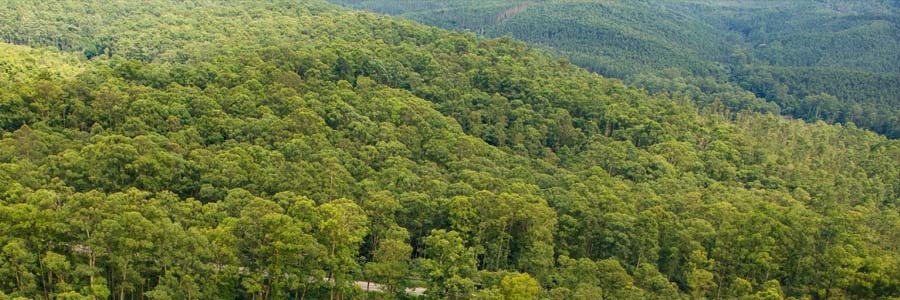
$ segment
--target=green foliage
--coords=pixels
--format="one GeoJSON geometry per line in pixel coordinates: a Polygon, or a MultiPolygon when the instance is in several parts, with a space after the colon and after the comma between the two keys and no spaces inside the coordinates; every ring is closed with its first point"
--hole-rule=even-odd
{"type": "MultiPolygon", "coordinates": [[[[887,299],[900,296],[900,217],[900,143],[851,125],[812,124],[754,112],[729,113],[715,101],[715,87],[695,93],[714,101],[701,109],[678,95],[651,94],[593,74],[508,39],[484,39],[366,13],[346,11],[320,2],[168,1],[133,2],[17,1],[0,5],[0,33],[9,44],[0,45],[0,109],[0,298],[77,299],[249,299],[365,299],[357,280],[379,285],[381,297],[410,297],[405,288],[426,288],[425,296],[434,299],[558,299],[815,298],[887,299]]],[[[828,94],[814,93],[808,103],[834,102],[828,94]]]]}
{"type": "Polygon", "coordinates": [[[787,1],[703,1],[687,0],[665,1],[585,1],[581,0],[515,1],[488,0],[484,1],[436,1],[331,0],[335,3],[401,16],[440,27],[473,32],[491,37],[510,35],[553,53],[568,57],[573,63],[604,75],[626,79],[630,84],[657,93],[682,94],[705,108],[717,100],[733,111],[749,110],[785,114],[806,120],[851,123],[895,138],[900,136],[898,75],[900,68],[900,5],[890,0],[867,1],[815,0],[787,1]],[[806,105],[805,97],[821,94],[834,95],[838,100],[825,115],[817,105],[806,105]]]}

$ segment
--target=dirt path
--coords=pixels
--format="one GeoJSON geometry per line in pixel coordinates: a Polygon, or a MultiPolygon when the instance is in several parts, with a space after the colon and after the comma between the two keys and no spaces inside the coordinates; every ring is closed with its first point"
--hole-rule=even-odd
{"type": "MultiPolygon", "coordinates": [[[[354,281],[355,285],[365,291],[370,292],[380,292],[384,291],[385,287],[383,285],[375,283],[362,281],[354,281]]],[[[408,294],[418,296],[423,296],[426,290],[425,288],[408,288],[404,291],[408,294]]]]}

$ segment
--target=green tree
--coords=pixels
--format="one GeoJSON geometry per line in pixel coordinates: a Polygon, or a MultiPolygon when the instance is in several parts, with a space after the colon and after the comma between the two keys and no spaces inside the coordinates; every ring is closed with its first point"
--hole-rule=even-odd
{"type": "Polygon", "coordinates": [[[359,267],[355,256],[368,231],[367,225],[368,219],[364,211],[352,201],[345,199],[339,199],[320,205],[318,209],[321,218],[317,227],[318,239],[326,249],[326,255],[325,264],[329,279],[333,286],[330,293],[330,299],[338,298],[347,290],[351,280],[352,273],[357,271],[359,267]]]}
{"type": "Polygon", "coordinates": [[[452,298],[468,298],[474,290],[475,284],[471,278],[477,269],[474,251],[470,248],[466,247],[464,241],[459,233],[454,231],[434,230],[424,239],[425,249],[425,258],[421,259],[420,263],[425,270],[428,282],[428,294],[441,299],[452,298]]]}

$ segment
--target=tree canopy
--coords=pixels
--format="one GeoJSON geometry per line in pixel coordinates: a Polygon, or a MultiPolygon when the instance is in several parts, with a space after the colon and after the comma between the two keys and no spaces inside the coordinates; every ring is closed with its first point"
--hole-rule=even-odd
{"type": "Polygon", "coordinates": [[[671,0],[667,1],[637,0],[627,1],[533,0],[433,0],[411,1],[359,0],[329,0],[351,7],[398,15],[429,24],[494,37],[509,35],[552,53],[568,57],[573,63],[604,75],[623,79],[631,85],[656,93],[682,94],[689,97],[702,108],[719,101],[734,112],[745,110],[780,113],[813,122],[821,120],[831,123],[851,123],[894,138],[900,136],[900,54],[900,3],[890,0],[859,1],[827,0],[768,1],[764,0],[724,1],[671,0]],[[833,96],[837,100],[826,105],[817,100],[821,96],[833,96]]]}
{"type": "MultiPolygon", "coordinates": [[[[0,6],[0,117],[0,299],[343,299],[416,297],[406,288],[422,288],[429,299],[714,299],[888,299],[900,296],[900,142],[858,127],[786,119],[771,113],[732,112],[721,103],[700,107],[684,95],[650,93],[601,76],[507,38],[488,39],[312,1],[7,1],[0,6]],[[377,283],[381,291],[367,295],[355,282],[377,283]]],[[[834,101],[827,95],[815,95],[817,103],[834,101]]]]}

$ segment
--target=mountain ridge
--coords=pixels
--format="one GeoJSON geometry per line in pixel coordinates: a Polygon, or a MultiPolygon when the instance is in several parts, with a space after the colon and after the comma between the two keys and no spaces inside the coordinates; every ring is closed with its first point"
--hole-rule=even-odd
{"type": "MultiPolygon", "coordinates": [[[[893,85],[878,78],[898,76],[900,44],[900,6],[891,1],[806,1],[784,2],[760,1],[696,1],[684,0],[663,2],[643,1],[614,2],[594,1],[541,1],[529,6],[529,10],[501,22],[494,19],[498,9],[512,9],[522,1],[468,1],[458,0],[440,3],[369,0],[331,1],[356,8],[388,13],[448,29],[474,32],[489,37],[509,35],[572,61],[578,65],[607,76],[618,78],[640,88],[638,77],[661,77],[655,81],[667,81],[672,68],[679,70],[684,79],[675,79],[695,85],[709,85],[708,79],[714,79],[718,89],[742,89],[756,94],[753,98],[733,94],[725,102],[732,111],[767,107],[764,102],[779,105],[777,109],[763,109],[755,111],[780,113],[813,122],[822,119],[832,123],[853,123],[893,138],[898,136],[899,96],[893,85]],[[817,69],[833,74],[857,73],[854,87],[847,89],[841,80],[823,80],[817,69]],[[819,96],[835,96],[838,101],[827,105],[818,105],[819,96]],[[816,110],[828,110],[827,117],[818,118],[816,110]],[[853,93],[857,89],[865,91],[862,95],[853,93]]],[[[684,86],[665,86],[667,92],[685,92],[684,86]]],[[[704,106],[712,101],[701,97],[695,101],[704,106]]]]}

